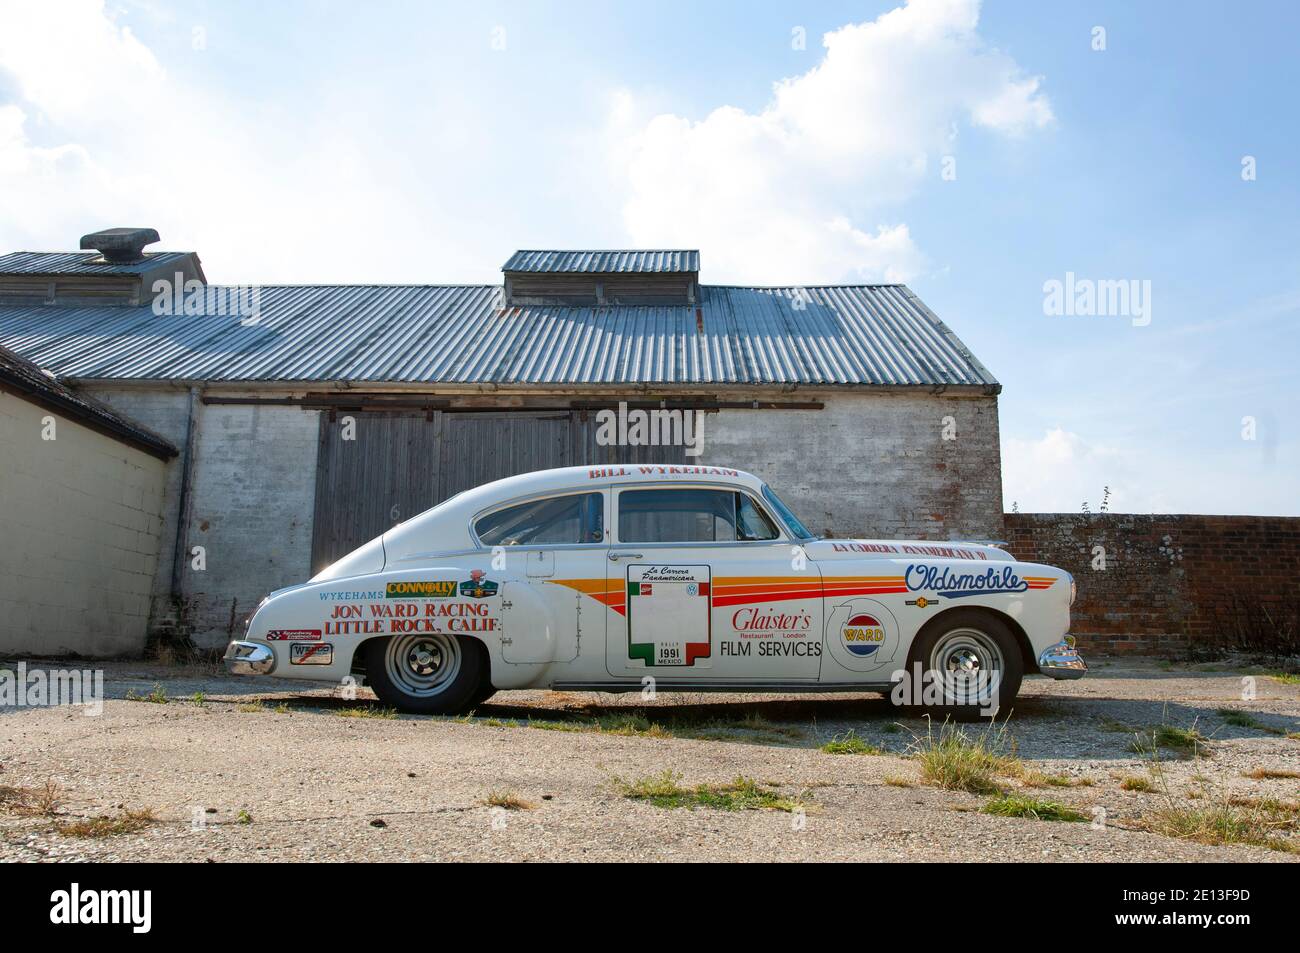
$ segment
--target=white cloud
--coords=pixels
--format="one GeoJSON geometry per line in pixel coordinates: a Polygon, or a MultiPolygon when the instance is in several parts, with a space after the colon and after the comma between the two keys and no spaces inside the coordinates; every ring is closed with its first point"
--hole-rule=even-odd
{"type": "Polygon", "coordinates": [[[635,100],[624,92],[612,112],[610,157],[627,190],[622,211],[630,236],[637,245],[688,245],[707,249],[710,273],[729,280],[777,283],[788,281],[906,280],[922,269],[924,259],[906,225],[888,211],[916,192],[927,176],[937,177],[937,158],[953,150],[957,127],[963,121],[1010,137],[1044,127],[1053,117],[1038,78],[1025,75],[1011,58],[987,46],[977,33],[978,0],[913,0],[871,22],[849,25],[825,35],[823,59],[808,72],[776,84],[770,104],[758,114],[723,105],[698,122],[668,113],[637,121],[635,100]]]}
{"type": "Polygon", "coordinates": [[[1104,487],[1111,488],[1110,511],[1130,512],[1136,502],[1123,455],[1117,448],[1090,444],[1078,434],[1056,427],[1037,439],[1005,438],[1003,444],[1003,484],[1007,510],[1015,503],[1021,512],[1079,512],[1085,500],[1094,513],[1099,509],[1104,487]]]}
{"type": "MultiPolygon", "coordinates": [[[[1058,426],[1035,438],[1004,437],[1002,451],[1004,501],[1008,512],[1015,503],[1020,512],[1079,512],[1085,500],[1093,513],[1098,512],[1105,486],[1110,488],[1109,511],[1113,513],[1190,513],[1291,514],[1296,512],[1295,463],[1298,449],[1294,441],[1282,443],[1270,438],[1252,442],[1231,438],[1212,448],[1171,446],[1166,442],[1121,435],[1115,443],[1099,443],[1058,426]]],[[[1273,431],[1274,421],[1265,423],[1266,431],[1273,431]]]]}
{"type": "Polygon", "coordinates": [[[382,166],[389,156],[349,130],[334,103],[318,100],[314,114],[286,117],[275,103],[244,104],[170,74],[103,0],[70,0],[66,3],[7,3],[0,7],[0,75],[12,76],[10,102],[0,101],[0,191],[6,206],[0,224],[0,250],[75,248],[80,234],[117,225],[156,227],[164,238],[159,248],[199,250],[210,278],[227,282],[409,280],[427,269],[430,258],[442,257],[439,279],[483,267],[461,241],[431,241],[411,198],[412,183],[395,182],[382,166]],[[384,242],[347,237],[371,236],[382,226],[384,242]],[[410,249],[408,259],[393,255],[393,248],[410,249]]]}

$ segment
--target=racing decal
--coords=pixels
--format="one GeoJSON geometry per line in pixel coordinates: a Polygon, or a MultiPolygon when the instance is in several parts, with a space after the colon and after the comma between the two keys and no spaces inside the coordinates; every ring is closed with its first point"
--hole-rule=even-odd
{"type": "MultiPolygon", "coordinates": [[[[729,621],[732,637],[719,639],[719,654],[726,657],[757,658],[819,657],[821,653],[820,631],[813,633],[815,615],[807,610],[768,606],[742,606],[729,613],[729,621]]],[[[818,597],[815,592],[810,598],[818,597]]]]}
{"type": "Polygon", "coordinates": [[[628,659],[640,659],[648,666],[693,666],[697,659],[711,657],[710,567],[706,565],[671,566],[663,565],[630,565],[627,570],[626,616],[629,642],[628,659]]]}
{"type": "Polygon", "coordinates": [[[826,642],[833,657],[844,667],[857,672],[871,672],[895,661],[901,642],[899,626],[891,612],[881,603],[871,599],[854,598],[834,607],[827,615],[826,642]]]}
{"type": "Polygon", "coordinates": [[[929,600],[923,596],[918,596],[918,598],[911,600],[906,600],[905,604],[911,606],[915,606],[923,609],[929,606],[936,604],[933,600],[929,600]]]}
{"type": "Polygon", "coordinates": [[[317,643],[295,643],[290,646],[290,663],[296,665],[331,665],[333,661],[333,644],[326,642],[317,643]]]}
{"type": "Polygon", "coordinates": [[[909,566],[905,574],[906,586],[909,591],[931,591],[939,598],[950,599],[981,595],[1019,593],[1032,589],[1043,590],[1050,588],[1057,580],[1053,577],[1020,577],[1010,565],[999,569],[991,567],[981,572],[965,572],[955,571],[950,567],[940,567],[915,564],[909,566]]]}
{"type": "Polygon", "coordinates": [[[499,631],[500,623],[496,608],[490,603],[457,599],[453,601],[402,602],[385,600],[381,602],[337,604],[331,606],[330,614],[324,624],[325,635],[397,634],[412,633],[482,633],[499,631]]]}
{"type": "Polygon", "coordinates": [[[484,570],[475,569],[470,572],[471,580],[460,583],[459,590],[461,595],[473,598],[485,598],[497,595],[499,584],[494,581],[486,580],[484,570]]]}
{"type": "Polygon", "coordinates": [[[940,558],[948,558],[970,560],[988,560],[987,554],[982,551],[943,546],[914,543],[884,543],[834,542],[830,546],[833,552],[853,552],[887,554],[892,553],[940,558]]]}
{"type": "Polygon", "coordinates": [[[407,581],[386,583],[385,598],[447,598],[455,596],[457,591],[457,583],[453,581],[407,581]]]}
{"type": "Polygon", "coordinates": [[[707,466],[683,466],[639,465],[637,466],[621,466],[592,468],[588,470],[588,479],[595,479],[641,475],[676,476],[686,476],[709,475],[735,477],[739,475],[738,470],[707,466]]]}
{"type": "Polygon", "coordinates": [[[863,658],[869,657],[875,654],[883,647],[885,640],[885,631],[883,623],[875,616],[865,612],[850,615],[840,631],[841,638],[848,651],[854,655],[863,658]]]}
{"type": "Polygon", "coordinates": [[[825,577],[821,579],[806,574],[801,576],[718,577],[714,589],[714,606],[721,606],[764,603],[821,597],[836,598],[843,596],[903,593],[907,591],[903,575],[825,577]]]}
{"type": "Polygon", "coordinates": [[[316,641],[321,639],[322,633],[321,629],[277,629],[268,631],[267,636],[267,641],[316,641]]]}
{"type": "Polygon", "coordinates": [[[626,599],[626,590],[624,582],[618,579],[607,579],[602,577],[595,579],[559,579],[545,580],[550,584],[563,586],[574,590],[597,601],[621,615],[625,615],[626,599]]]}

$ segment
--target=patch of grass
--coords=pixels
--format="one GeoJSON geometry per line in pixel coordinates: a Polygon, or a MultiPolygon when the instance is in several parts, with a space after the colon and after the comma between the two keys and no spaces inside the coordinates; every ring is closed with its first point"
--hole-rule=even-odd
{"type": "Polygon", "coordinates": [[[1136,730],[1134,727],[1112,718],[1106,718],[1101,721],[1100,726],[1101,730],[1108,732],[1123,733],[1129,733],[1136,730]]]}
{"type": "Polygon", "coordinates": [[[825,753],[835,755],[878,755],[884,753],[883,749],[875,745],[871,744],[856,736],[853,729],[843,735],[837,735],[827,742],[821,745],[819,749],[825,753]]]}
{"type": "Polygon", "coordinates": [[[510,810],[532,810],[537,808],[537,804],[522,797],[512,791],[504,790],[493,790],[484,798],[484,803],[488,806],[510,810]]]}
{"type": "Polygon", "coordinates": [[[126,700],[149,703],[160,704],[168,704],[169,698],[160,683],[155,683],[152,690],[148,694],[142,695],[137,692],[132,688],[127,691],[125,696],[126,700]]]}
{"type": "Polygon", "coordinates": [[[190,699],[193,704],[198,707],[205,707],[207,702],[205,693],[201,691],[195,691],[190,699]]]}
{"type": "Polygon", "coordinates": [[[1021,784],[1025,787],[1035,788],[1054,787],[1069,787],[1074,786],[1074,781],[1066,775],[1050,775],[1035,771],[1026,773],[1021,777],[1021,784]]]}
{"type": "Polygon", "coordinates": [[[1277,779],[1295,779],[1300,778],[1300,771],[1285,769],[1272,769],[1259,767],[1243,773],[1245,777],[1251,778],[1256,780],[1277,779]]]}
{"type": "Polygon", "coordinates": [[[1171,750],[1184,757],[1209,757],[1208,739],[1194,726],[1188,729],[1167,724],[1162,724],[1147,731],[1138,733],[1128,747],[1131,752],[1154,757],[1160,749],[1171,750]]]}
{"type": "Polygon", "coordinates": [[[1276,735],[1287,735],[1284,730],[1265,724],[1249,713],[1234,709],[1220,709],[1216,712],[1229,726],[1256,730],[1276,735]]]}
{"type": "Polygon", "coordinates": [[[80,838],[102,838],[137,833],[152,825],[157,820],[152,810],[148,809],[122,811],[118,816],[101,815],[86,819],[55,824],[55,831],[61,835],[80,838]]]}
{"type": "MultiPolygon", "coordinates": [[[[399,716],[395,709],[375,706],[349,706],[336,709],[335,714],[340,717],[349,718],[395,719],[399,716]]],[[[285,711],[289,710],[286,704],[285,711]]]]}
{"type": "Polygon", "coordinates": [[[245,809],[241,809],[237,812],[236,819],[237,824],[248,825],[253,823],[253,818],[249,812],[245,809]]]}
{"type": "Polygon", "coordinates": [[[1294,685],[1300,684],[1300,673],[1285,672],[1280,671],[1276,672],[1268,672],[1267,676],[1285,684],[1294,685]]]}
{"type": "Polygon", "coordinates": [[[260,699],[256,699],[252,701],[238,705],[237,711],[245,713],[256,713],[265,711],[264,702],[260,699]]]}
{"type": "Polygon", "coordinates": [[[802,729],[770,723],[761,713],[751,713],[741,717],[725,719],[717,718],[702,722],[676,721],[665,723],[653,720],[641,710],[630,711],[572,720],[529,720],[526,726],[538,729],[565,732],[589,732],[614,735],[659,738],[682,738],[698,740],[715,740],[750,743],[778,743],[805,735],[802,729]]]}
{"type": "Polygon", "coordinates": [[[922,779],[927,783],[946,790],[958,790],[978,794],[1001,793],[996,777],[1017,777],[1023,775],[1023,765],[1015,755],[1005,725],[999,728],[992,725],[980,732],[968,732],[965,728],[946,721],[936,734],[931,725],[925,736],[918,736],[911,747],[920,766],[922,779]]]}
{"type": "Polygon", "coordinates": [[[1076,810],[1060,803],[1040,800],[1022,795],[1009,794],[997,796],[984,805],[981,812],[997,816],[1026,818],[1043,821],[1080,822],[1087,820],[1087,816],[1076,810]]]}
{"type": "Polygon", "coordinates": [[[1295,831],[1297,824],[1294,811],[1286,809],[1280,802],[1238,798],[1201,805],[1184,805],[1172,801],[1144,816],[1144,825],[1152,832],[1175,838],[1213,845],[1243,844],[1294,853],[1300,852],[1300,844],[1285,835],[1295,831]]]}
{"type": "Polygon", "coordinates": [[[1122,779],[1120,785],[1122,790],[1146,793],[1153,793],[1156,789],[1154,783],[1148,778],[1137,776],[1127,776],[1122,779]]]}
{"type": "Polygon", "coordinates": [[[55,816],[61,803],[61,787],[52,780],[47,780],[44,785],[38,788],[30,788],[6,785],[0,785],[0,809],[19,816],[55,816]]]}
{"type": "Polygon", "coordinates": [[[1266,727],[1249,713],[1233,709],[1219,709],[1215,713],[1227,724],[1234,727],[1262,730],[1266,727]]]}
{"type": "Polygon", "coordinates": [[[909,788],[914,787],[914,783],[910,779],[897,775],[887,775],[882,779],[885,785],[903,788],[909,788]]]}
{"type": "Polygon", "coordinates": [[[681,774],[670,770],[630,781],[614,778],[615,787],[623,797],[635,800],[644,800],[658,807],[671,809],[703,807],[731,811],[764,809],[791,812],[807,809],[806,799],[811,795],[806,791],[798,797],[787,797],[774,790],[772,784],[759,782],[744,776],[738,776],[732,782],[723,784],[707,783],[689,787],[681,785],[681,774]]]}

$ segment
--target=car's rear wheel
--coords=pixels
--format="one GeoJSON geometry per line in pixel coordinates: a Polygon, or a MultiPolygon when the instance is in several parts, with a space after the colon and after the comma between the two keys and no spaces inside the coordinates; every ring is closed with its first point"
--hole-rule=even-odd
{"type": "Polygon", "coordinates": [[[994,615],[975,609],[959,609],[929,623],[917,636],[910,654],[909,674],[915,670],[915,663],[920,662],[926,679],[923,709],[928,713],[963,720],[1008,713],[1023,680],[1024,666],[1018,642],[1006,623],[994,615]]]}
{"type": "Polygon", "coordinates": [[[382,702],[405,712],[425,714],[456,714],[473,707],[477,696],[486,682],[488,663],[484,647],[475,640],[441,633],[399,635],[370,641],[365,645],[367,681],[382,702]]]}

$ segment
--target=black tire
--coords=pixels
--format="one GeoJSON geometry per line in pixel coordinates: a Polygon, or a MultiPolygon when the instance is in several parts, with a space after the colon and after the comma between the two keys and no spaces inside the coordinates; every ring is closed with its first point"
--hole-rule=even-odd
{"type": "Polygon", "coordinates": [[[470,708],[476,708],[481,705],[496,694],[497,690],[491,683],[489,678],[484,678],[483,682],[478,692],[476,692],[471,701],[470,708]]]}
{"type": "Polygon", "coordinates": [[[488,682],[489,663],[485,647],[476,639],[445,635],[429,636],[393,636],[369,641],[364,645],[367,681],[382,703],[404,712],[419,714],[461,714],[478,704],[475,700],[488,682]],[[445,667],[443,674],[438,676],[438,667],[445,667]],[[427,669],[431,674],[421,675],[427,669]]]}
{"type": "MultiPolygon", "coordinates": [[[[1023,680],[1024,664],[1019,642],[1008,625],[994,614],[975,608],[964,608],[950,611],[927,624],[916,637],[909,655],[908,674],[915,672],[915,663],[921,663],[923,672],[952,670],[959,673],[966,670],[959,665],[954,669],[952,661],[945,665],[944,655],[950,660],[961,658],[990,659],[994,664],[983,663],[975,668],[998,669],[996,700],[997,716],[1007,718],[1023,680]]],[[[959,721],[973,721],[990,716],[995,700],[985,695],[977,704],[949,703],[945,694],[945,703],[915,706],[931,716],[959,721]]]]}

